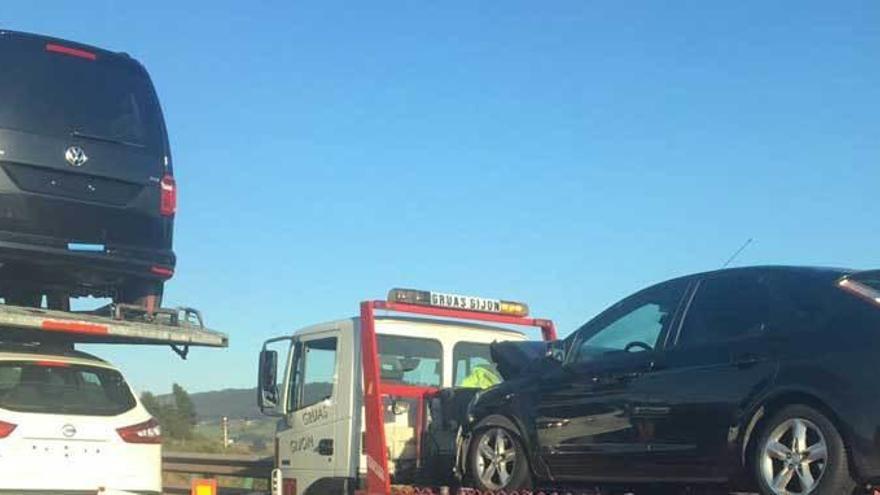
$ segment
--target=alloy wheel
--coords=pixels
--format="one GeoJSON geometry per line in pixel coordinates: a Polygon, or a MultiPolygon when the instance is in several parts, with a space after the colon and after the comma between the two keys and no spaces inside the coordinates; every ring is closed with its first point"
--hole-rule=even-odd
{"type": "Polygon", "coordinates": [[[779,424],[770,434],[762,447],[760,462],[760,472],[767,486],[777,495],[808,495],[819,485],[828,463],[828,449],[826,441],[820,429],[811,421],[801,418],[791,418],[779,424]]]}
{"type": "Polygon", "coordinates": [[[507,431],[501,428],[492,428],[481,436],[477,446],[476,459],[477,476],[484,485],[493,490],[500,490],[506,487],[514,473],[516,462],[518,462],[515,441],[507,431]]]}

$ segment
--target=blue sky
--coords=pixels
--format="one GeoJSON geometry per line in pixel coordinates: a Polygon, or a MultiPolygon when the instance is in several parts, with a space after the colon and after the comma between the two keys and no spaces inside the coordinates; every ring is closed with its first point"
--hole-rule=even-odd
{"type": "Polygon", "coordinates": [[[536,316],[554,317],[563,335],[617,299],[647,284],[681,274],[718,267],[748,237],[756,240],[734,264],[813,264],[880,268],[880,162],[880,3],[873,1],[708,2],[468,1],[422,2],[252,1],[153,2],[3,0],[0,27],[49,34],[131,53],[150,70],[165,110],[181,193],[176,232],[178,272],[166,291],[168,303],[200,307],[211,325],[231,334],[229,350],[197,350],[183,363],[165,349],[104,347],[95,351],[121,365],[137,388],[166,392],[174,380],[193,391],[254,385],[256,354],[263,339],[312,323],[353,315],[360,300],[383,297],[390,287],[407,286],[526,300],[536,316]]]}

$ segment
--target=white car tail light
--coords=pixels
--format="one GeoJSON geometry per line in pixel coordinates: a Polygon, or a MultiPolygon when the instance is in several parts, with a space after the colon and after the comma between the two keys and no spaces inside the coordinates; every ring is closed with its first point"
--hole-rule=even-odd
{"type": "Polygon", "coordinates": [[[160,444],[162,440],[161,431],[161,427],[156,419],[152,418],[148,421],[127,427],[116,429],[123,441],[128,443],[145,444],[160,444]]]}
{"type": "Polygon", "coordinates": [[[0,421],[0,439],[6,438],[16,429],[17,425],[11,423],[0,421]]]}

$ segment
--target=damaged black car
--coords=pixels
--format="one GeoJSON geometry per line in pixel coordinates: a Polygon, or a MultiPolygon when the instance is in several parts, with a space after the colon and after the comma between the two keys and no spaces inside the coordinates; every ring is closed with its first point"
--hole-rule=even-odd
{"type": "Polygon", "coordinates": [[[880,357],[880,272],[800,267],[750,267],[696,274],[660,283],[625,298],[583,325],[563,341],[552,343],[497,343],[492,353],[505,382],[477,394],[470,404],[460,453],[460,468],[468,483],[483,490],[507,490],[566,483],[633,485],[709,485],[756,490],[765,495],[800,494],[845,494],[880,479],[880,399],[869,391],[876,387],[876,363],[880,357]]]}

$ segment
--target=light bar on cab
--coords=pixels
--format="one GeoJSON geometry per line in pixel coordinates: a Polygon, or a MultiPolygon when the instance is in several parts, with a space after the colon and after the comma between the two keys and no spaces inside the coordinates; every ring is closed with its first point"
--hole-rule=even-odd
{"type": "Polygon", "coordinates": [[[527,316],[529,312],[528,306],[524,303],[446,293],[408,289],[394,288],[388,294],[388,302],[430,306],[451,309],[472,311],[517,316],[527,316]]]}

